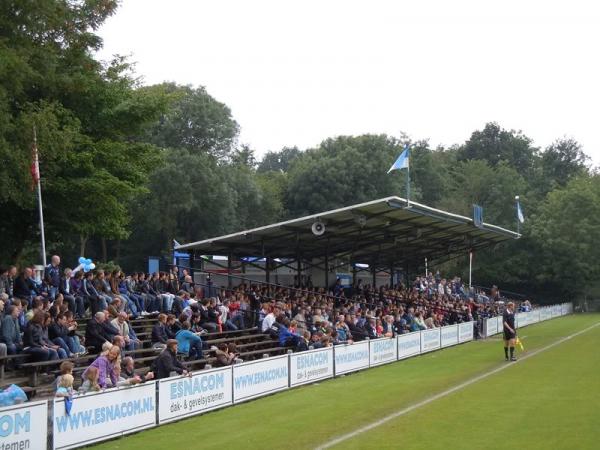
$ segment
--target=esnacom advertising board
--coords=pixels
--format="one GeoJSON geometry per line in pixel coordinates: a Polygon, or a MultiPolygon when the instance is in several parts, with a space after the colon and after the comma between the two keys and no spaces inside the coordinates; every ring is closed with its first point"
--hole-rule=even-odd
{"type": "Polygon", "coordinates": [[[440,348],[440,328],[433,329],[421,330],[421,353],[432,351],[440,348]]]}
{"type": "Polygon", "coordinates": [[[265,395],[288,388],[288,355],[274,357],[240,364],[233,365],[233,401],[236,403],[265,395]]]}
{"type": "Polygon", "coordinates": [[[40,401],[0,408],[0,448],[9,450],[14,449],[22,450],[29,449],[47,449],[48,406],[47,401],[40,401]]]}
{"type": "Polygon", "coordinates": [[[333,377],[334,356],[333,351],[333,347],[311,350],[290,355],[290,386],[296,386],[333,377]]]}
{"type": "Polygon", "coordinates": [[[458,325],[458,342],[461,343],[473,340],[473,322],[465,322],[467,323],[462,323],[458,325]]]}
{"type": "Polygon", "coordinates": [[[230,405],[233,403],[232,392],[232,366],[224,368],[214,369],[194,373],[193,376],[181,376],[168,378],[159,381],[159,420],[160,424],[230,405]]]}
{"type": "Polygon", "coordinates": [[[335,376],[342,374],[370,367],[369,366],[369,342],[367,341],[360,342],[348,345],[339,345],[334,347],[335,363],[335,376]]]}
{"type": "Polygon", "coordinates": [[[67,449],[86,445],[99,441],[156,426],[156,409],[155,382],[148,382],[137,386],[109,390],[101,392],[75,396],[73,400],[70,415],[65,414],[64,399],[55,399],[53,423],[54,435],[54,449],[67,449]]]}
{"type": "Polygon", "coordinates": [[[397,336],[397,344],[398,360],[410,357],[416,355],[420,354],[421,350],[421,331],[410,333],[397,336]]]}
{"type": "Polygon", "coordinates": [[[383,338],[369,341],[370,350],[369,351],[369,362],[370,366],[375,366],[395,361],[397,360],[397,341],[393,338],[383,338]]]}
{"type": "Polygon", "coordinates": [[[450,326],[445,326],[440,329],[441,337],[441,347],[446,347],[458,344],[458,325],[448,325],[450,326]]]}

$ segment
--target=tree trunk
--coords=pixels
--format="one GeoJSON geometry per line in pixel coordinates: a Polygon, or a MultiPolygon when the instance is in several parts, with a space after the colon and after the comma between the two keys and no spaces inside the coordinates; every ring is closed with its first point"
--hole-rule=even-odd
{"type": "Polygon", "coordinates": [[[120,253],[121,241],[122,240],[118,239],[116,244],[116,248],[115,263],[119,264],[118,263],[120,259],[120,253]]]}
{"type": "Polygon", "coordinates": [[[83,235],[80,235],[80,251],[79,253],[81,257],[84,257],[85,256],[85,252],[86,246],[88,239],[88,237],[83,235]]]}
{"type": "Polygon", "coordinates": [[[103,237],[101,240],[102,250],[102,260],[105,264],[107,261],[107,245],[106,238],[103,237]]]}

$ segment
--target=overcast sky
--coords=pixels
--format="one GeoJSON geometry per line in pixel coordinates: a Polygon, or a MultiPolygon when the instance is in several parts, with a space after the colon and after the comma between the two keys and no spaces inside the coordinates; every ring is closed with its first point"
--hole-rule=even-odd
{"type": "Polygon", "coordinates": [[[432,146],[461,143],[488,121],[496,121],[504,127],[521,130],[543,148],[564,134],[578,140],[596,164],[600,164],[599,110],[600,106],[600,12],[594,1],[399,1],[305,0],[301,1],[217,0],[124,0],[118,11],[100,31],[106,46],[99,56],[105,60],[113,54],[130,55],[146,85],[166,81],[205,86],[211,95],[228,105],[241,128],[240,142],[248,144],[260,154],[286,146],[313,147],[325,138],[342,134],[385,133],[399,137],[401,130],[414,139],[429,139],[432,146]]]}

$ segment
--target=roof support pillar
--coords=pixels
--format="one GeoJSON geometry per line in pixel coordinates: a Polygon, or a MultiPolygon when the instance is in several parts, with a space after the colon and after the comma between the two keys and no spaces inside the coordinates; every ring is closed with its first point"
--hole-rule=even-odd
{"type": "Polygon", "coordinates": [[[326,291],[329,287],[329,256],[328,249],[327,249],[324,262],[325,270],[325,285],[326,291]]]}
{"type": "Polygon", "coordinates": [[[265,280],[268,284],[270,281],[270,275],[271,259],[270,257],[266,257],[265,262],[265,280]]]}
{"type": "Polygon", "coordinates": [[[371,267],[372,279],[372,285],[373,289],[376,289],[376,269],[374,263],[371,267]]]}
{"type": "Polygon", "coordinates": [[[233,264],[232,260],[233,256],[231,252],[229,252],[228,257],[228,263],[227,261],[228,267],[228,288],[230,289],[232,288],[233,280],[231,274],[232,276],[232,270],[233,264]]]}

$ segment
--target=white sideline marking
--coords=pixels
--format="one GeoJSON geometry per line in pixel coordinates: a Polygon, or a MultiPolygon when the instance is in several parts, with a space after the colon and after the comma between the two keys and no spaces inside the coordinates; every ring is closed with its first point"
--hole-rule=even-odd
{"type": "Polygon", "coordinates": [[[329,448],[363,433],[369,431],[394,419],[417,409],[439,399],[449,395],[479,381],[513,366],[518,363],[563,343],[600,325],[600,322],[595,324],[575,333],[560,339],[553,343],[527,354],[516,361],[506,363],[490,371],[470,379],[458,385],[389,415],[381,419],[354,431],[340,436],[316,447],[316,450],[323,450],[329,448]]]}

